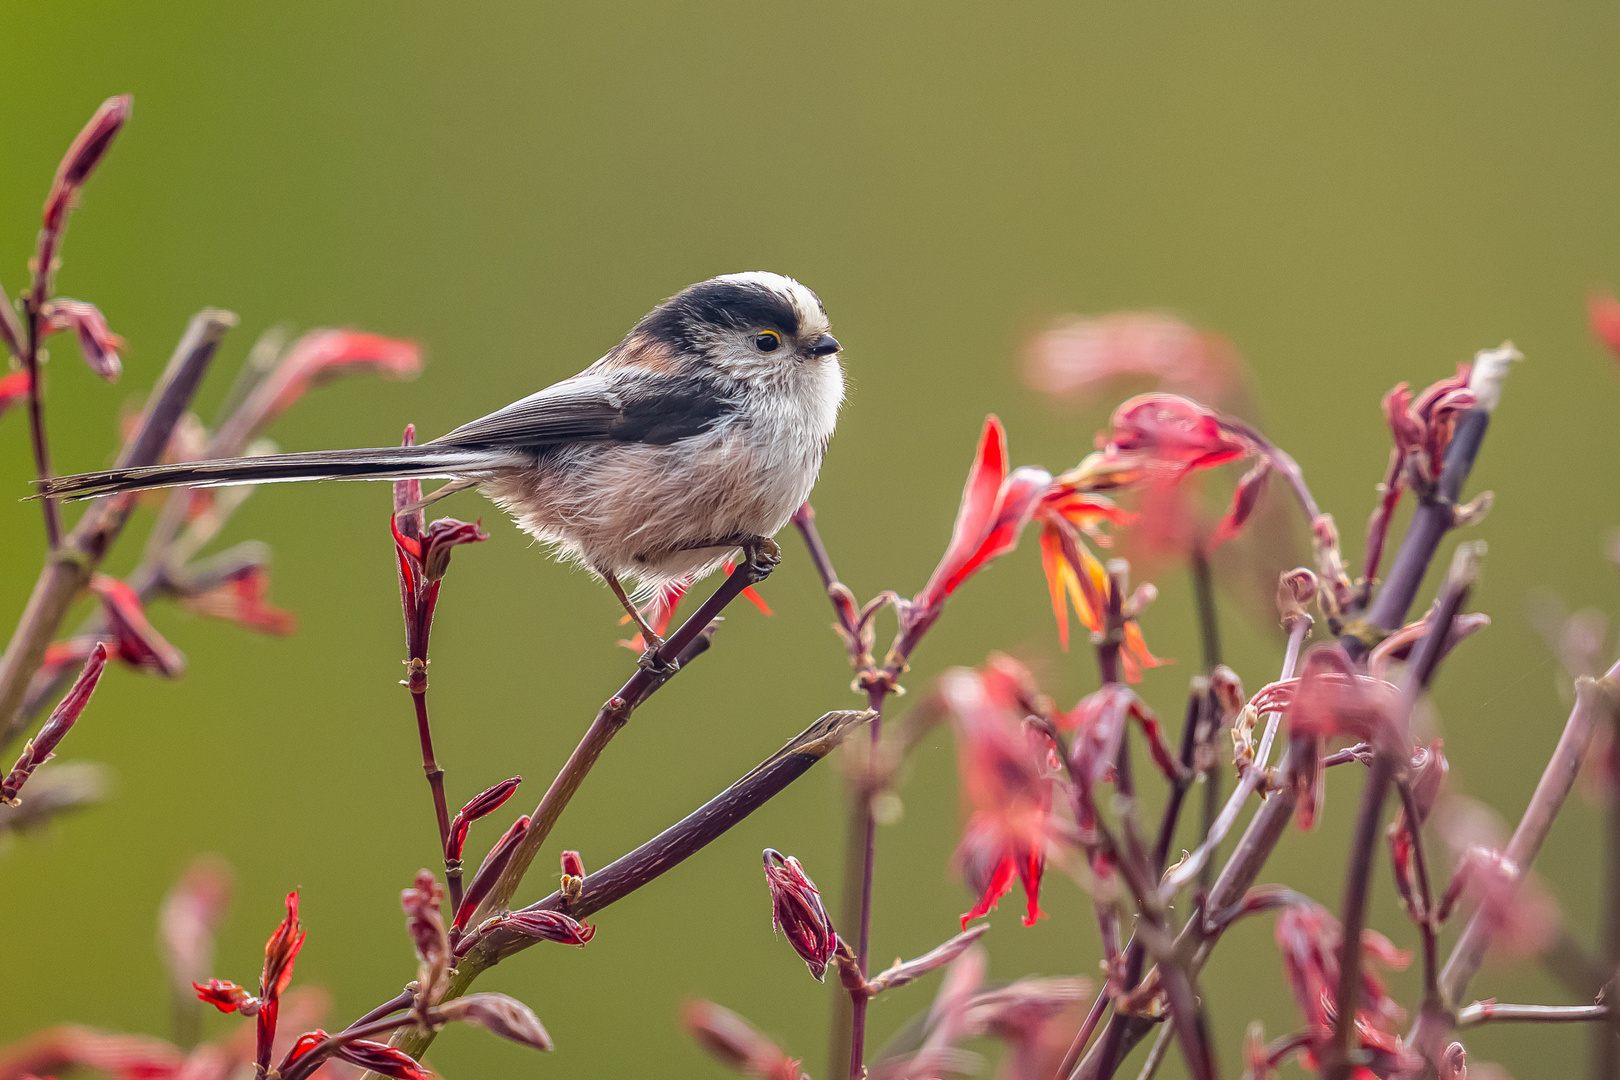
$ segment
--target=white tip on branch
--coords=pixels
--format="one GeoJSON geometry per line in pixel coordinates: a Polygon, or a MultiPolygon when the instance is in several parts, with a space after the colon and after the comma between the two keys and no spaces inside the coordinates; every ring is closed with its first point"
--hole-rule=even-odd
{"type": "Polygon", "coordinates": [[[1502,385],[1512,362],[1523,360],[1523,355],[1509,342],[1504,342],[1499,348],[1480,350],[1475,356],[1468,387],[1474,394],[1478,405],[1493,413],[1500,399],[1502,385]]]}

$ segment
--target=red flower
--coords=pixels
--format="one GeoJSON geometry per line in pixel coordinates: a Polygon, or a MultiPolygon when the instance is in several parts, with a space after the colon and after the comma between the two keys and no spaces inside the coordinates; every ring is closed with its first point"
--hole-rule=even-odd
{"type": "Polygon", "coordinates": [[[962,497],[949,546],[922,592],[912,602],[920,611],[935,611],[965,580],[992,559],[1013,549],[1023,528],[1034,512],[1035,504],[1051,482],[1050,474],[1035,468],[1022,468],[1008,476],[1005,432],[999,420],[993,415],[987,418],[962,497]]]}
{"type": "Polygon", "coordinates": [[[267,568],[260,563],[243,567],[214,588],[185,597],[183,603],[188,609],[206,616],[225,619],[273,636],[286,636],[296,631],[297,617],[291,613],[268,604],[269,576],[267,568]]]}
{"type": "Polygon", "coordinates": [[[413,378],[422,368],[421,350],[415,342],[346,330],[315,330],[304,335],[292,347],[271,378],[269,388],[273,395],[263,407],[263,414],[256,423],[255,430],[267,424],[311,389],[342,375],[359,372],[376,372],[390,379],[413,378]]]}
{"type": "Polygon", "coordinates": [[[1505,857],[1506,829],[1496,815],[1481,803],[1453,793],[1443,800],[1437,811],[1438,833],[1452,854],[1454,868],[1452,881],[1440,903],[1440,918],[1446,918],[1459,903],[1481,915],[1490,929],[1490,944],[1512,958],[1539,955],[1551,941],[1561,923],[1558,904],[1539,877],[1505,857]]]}
{"type": "MultiPolygon", "coordinates": [[[[1315,1037],[1305,1056],[1312,1069],[1330,1041],[1337,1014],[1337,995],[1342,928],[1330,912],[1313,902],[1290,904],[1279,913],[1275,928],[1276,941],[1283,956],[1285,971],[1299,1008],[1315,1037]]],[[[1361,945],[1365,956],[1355,1029],[1359,1045],[1374,1058],[1370,1064],[1378,1075],[1388,1075],[1393,1069],[1379,1067],[1379,1063],[1407,1069],[1422,1061],[1391,1032],[1404,1014],[1373,969],[1374,962],[1396,970],[1404,968],[1411,958],[1373,930],[1364,930],[1361,945]]]]}
{"type": "Polygon", "coordinates": [[[530,823],[529,815],[519,817],[492,847],[466,886],[461,904],[454,916],[453,925],[456,930],[462,930],[479,904],[498,878],[509,861],[513,850],[521,840],[530,823]]]}
{"type": "Polygon", "coordinates": [[[478,523],[468,523],[449,518],[440,518],[429,525],[425,536],[419,539],[402,535],[396,524],[394,528],[395,541],[402,554],[411,560],[411,567],[426,583],[437,584],[447,571],[452,549],[457,545],[488,540],[490,535],[482,533],[478,523]]]}
{"type": "Polygon", "coordinates": [[[763,853],[765,873],[773,905],[773,929],[785,935],[794,949],[807,964],[812,975],[818,980],[824,980],[826,968],[837,948],[838,936],[818,891],[795,858],[785,856],[768,847],[763,853]]]}
{"type": "Polygon", "coordinates": [[[1418,819],[1415,825],[1409,823],[1404,804],[1399,805],[1387,832],[1397,887],[1410,908],[1415,912],[1414,899],[1417,887],[1413,862],[1413,829],[1420,830],[1432,811],[1450,765],[1442,752],[1443,740],[1435,739],[1430,747],[1415,747],[1408,765],[1408,778],[1418,819]]]}
{"type": "Polygon", "coordinates": [[[1211,468],[1253,455],[1257,451],[1252,441],[1229,428],[1218,414],[1187,398],[1169,394],[1146,394],[1127,400],[1116,409],[1111,422],[1111,435],[1103,453],[1117,462],[1133,462],[1150,475],[1163,474],[1171,482],[1194,470],[1211,468]]]}
{"type": "Polygon", "coordinates": [[[486,789],[463,806],[453,819],[446,847],[446,859],[455,862],[460,862],[469,826],[472,822],[493,813],[511,797],[521,782],[521,777],[512,777],[486,789]]]}
{"type": "MultiPolygon", "coordinates": [[[[1109,501],[1086,487],[1089,479],[1076,472],[1054,479],[1044,468],[1022,467],[1009,472],[1004,429],[994,415],[987,418],[964,490],[949,546],[923,590],[912,599],[904,617],[913,628],[929,626],[939,615],[944,601],[964,582],[993,559],[1014,549],[1024,528],[1032,519],[1042,521],[1042,558],[1064,647],[1068,638],[1067,607],[1071,600],[1081,621],[1094,632],[1100,631],[1107,602],[1107,574],[1079,537],[1082,531],[1105,543],[1099,528],[1105,521],[1119,524],[1130,520],[1109,501]]],[[[1133,682],[1142,668],[1160,663],[1148,651],[1138,629],[1131,625],[1126,630],[1126,669],[1133,682]]]]}
{"type": "Polygon", "coordinates": [[[957,722],[959,771],[964,792],[973,808],[955,859],[967,885],[979,899],[962,918],[963,925],[990,912],[1018,879],[1026,894],[1025,926],[1040,918],[1039,893],[1051,832],[1053,749],[1049,738],[1022,723],[1022,716],[1008,707],[1014,703],[1004,671],[988,679],[968,669],[954,669],[941,677],[940,691],[957,722]]]}
{"type": "Polygon", "coordinates": [[[220,1012],[227,1013],[240,1012],[248,1016],[256,1015],[258,1009],[259,999],[253,997],[243,988],[232,982],[210,978],[206,983],[192,983],[198,999],[217,1008],[220,1012]]]}
{"type": "Polygon", "coordinates": [[[49,301],[42,311],[42,336],[69,329],[75,330],[84,359],[92,371],[109,383],[116,382],[121,372],[121,362],[118,352],[124,345],[123,339],[110,331],[104,316],[96,306],[90,303],[66,298],[59,298],[49,301]]]}
{"type": "Polygon", "coordinates": [[[1215,399],[1235,378],[1240,363],[1230,343],[1217,335],[1202,331],[1175,317],[1151,312],[1119,312],[1096,317],[1068,317],[1034,339],[1026,350],[1026,379],[1036,390],[1056,396],[1089,401],[1104,383],[1130,378],[1155,380],[1161,389],[1181,390],[1203,399],[1215,399]]]}
{"type": "Polygon", "coordinates": [[[107,651],[103,645],[96,644],[81,674],[52,712],[35,737],[27,742],[20,756],[9,773],[0,782],[0,804],[16,806],[20,801],[18,793],[36,769],[51,758],[56,747],[74,725],[86,706],[99,681],[106,663],[107,651]]]}
{"type": "Polygon", "coordinates": [[[115,639],[116,654],[127,664],[171,678],[176,678],[184,672],[185,657],[161,636],[146,618],[139,595],[126,582],[98,573],[91,580],[91,589],[100,598],[105,616],[115,639]]]}
{"type": "Polygon", "coordinates": [[[1595,337],[1613,353],[1620,358],[1620,300],[1610,295],[1595,292],[1589,296],[1588,305],[1589,325],[1595,337]]]}
{"type": "Polygon", "coordinates": [[[56,231],[61,228],[67,211],[73,204],[79,191],[105,155],[132,111],[132,97],[126,94],[107,99],[77,136],[60,163],[44,207],[43,219],[46,230],[56,231]]]}
{"type": "Polygon", "coordinates": [[[583,878],[586,873],[582,858],[578,851],[566,850],[561,853],[560,858],[562,873],[566,877],[583,878]]]}
{"type": "Polygon", "coordinates": [[[26,399],[29,391],[30,378],[26,369],[0,376],[0,415],[4,414],[11,406],[26,399]]]}

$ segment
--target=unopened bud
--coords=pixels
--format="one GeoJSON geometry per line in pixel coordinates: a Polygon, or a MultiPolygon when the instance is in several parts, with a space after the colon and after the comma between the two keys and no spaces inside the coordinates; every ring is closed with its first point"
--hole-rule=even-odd
{"type": "Polygon", "coordinates": [[[766,877],[773,903],[773,928],[784,934],[818,981],[824,979],[826,968],[836,949],[838,936],[818,891],[797,860],[767,847],[763,854],[766,877]]]}

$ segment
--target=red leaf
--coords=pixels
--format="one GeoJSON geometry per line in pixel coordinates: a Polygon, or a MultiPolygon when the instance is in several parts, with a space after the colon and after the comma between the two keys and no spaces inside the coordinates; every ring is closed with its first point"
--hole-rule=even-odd
{"type": "Polygon", "coordinates": [[[26,399],[29,391],[30,378],[27,370],[20,370],[0,377],[0,415],[4,414],[11,406],[26,399]]]}
{"type": "Polygon", "coordinates": [[[110,628],[115,635],[118,657],[129,664],[171,678],[176,678],[185,671],[184,656],[163,638],[146,618],[139,595],[125,582],[99,573],[92,578],[91,589],[99,596],[110,628]]]}
{"type": "Polygon", "coordinates": [[[998,419],[992,415],[987,417],[963,493],[950,542],[933,575],[917,601],[919,607],[931,607],[941,602],[960,580],[956,575],[980,546],[991,525],[998,495],[1007,472],[1006,434],[998,419]],[[958,578],[949,588],[944,583],[958,578]]]}
{"type": "Polygon", "coordinates": [[[397,1080],[430,1080],[430,1075],[412,1058],[403,1052],[385,1044],[366,1040],[354,1040],[340,1045],[335,1052],[337,1056],[360,1067],[397,1080]]]}

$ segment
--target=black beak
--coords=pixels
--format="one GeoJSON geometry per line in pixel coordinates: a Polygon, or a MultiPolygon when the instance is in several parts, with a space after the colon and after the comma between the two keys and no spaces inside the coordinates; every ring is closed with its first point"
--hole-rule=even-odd
{"type": "Polygon", "coordinates": [[[822,357],[838,352],[841,348],[840,344],[837,339],[828,334],[823,334],[805,346],[803,351],[808,355],[814,357],[822,357]]]}

